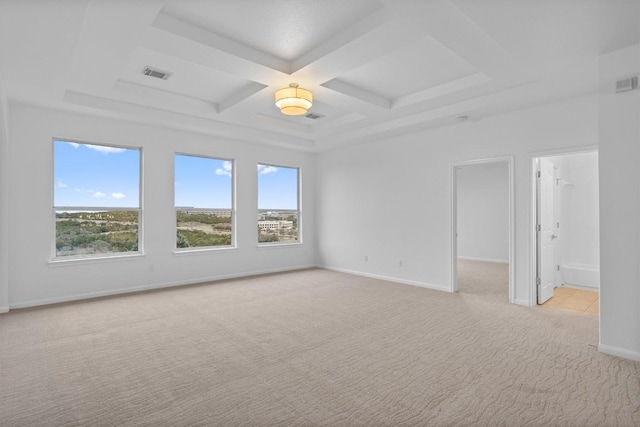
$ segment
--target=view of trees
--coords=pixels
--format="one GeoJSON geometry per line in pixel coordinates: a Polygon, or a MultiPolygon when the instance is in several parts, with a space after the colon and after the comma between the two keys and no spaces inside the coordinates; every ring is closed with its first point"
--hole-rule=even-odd
{"type": "Polygon", "coordinates": [[[268,232],[258,229],[258,242],[260,243],[264,243],[279,242],[280,240],[278,235],[274,233],[268,232]]]}
{"type": "Polygon", "coordinates": [[[138,252],[138,211],[117,211],[87,212],[56,212],[56,256],[64,256],[83,255],[128,252],[138,252]]]}
{"type": "MultiPolygon", "coordinates": [[[[116,210],[112,211],[76,212],[56,212],[56,256],[66,256],[132,252],[138,252],[138,211],[116,210]]],[[[187,248],[227,246],[232,245],[232,219],[230,215],[220,215],[210,212],[177,211],[177,248],[187,248]]],[[[293,242],[298,241],[298,219],[296,214],[285,215],[275,213],[271,215],[263,215],[261,219],[271,221],[290,221],[294,226],[267,230],[258,228],[258,243],[293,242]]]]}
{"type": "Polygon", "coordinates": [[[220,246],[228,246],[232,244],[232,225],[230,216],[218,216],[217,214],[209,212],[200,212],[176,211],[177,227],[177,248],[220,246]]]}

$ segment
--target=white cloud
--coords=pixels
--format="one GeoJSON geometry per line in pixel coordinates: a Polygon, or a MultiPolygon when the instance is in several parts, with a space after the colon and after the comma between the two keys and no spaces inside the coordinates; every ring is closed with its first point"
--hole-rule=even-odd
{"type": "Polygon", "coordinates": [[[72,146],[72,147],[77,149],[80,145],[79,143],[70,142],[64,141],[60,141],[65,143],[67,144],[72,146]]]}
{"type": "Polygon", "coordinates": [[[123,193],[112,193],[111,196],[116,199],[122,199],[126,197],[123,193]]]}
{"type": "Polygon", "coordinates": [[[98,198],[102,198],[106,196],[106,194],[99,191],[98,191],[94,193],[93,192],[93,197],[98,198]]]}
{"type": "Polygon", "coordinates": [[[68,185],[62,181],[60,180],[58,180],[56,184],[56,187],[60,188],[64,188],[69,186],[68,185]]]}
{"type": "Polygon", "coordinates": [[[225,175],[231,177],[232,173],[232,163],[229,161],[224,161],[222,167],[223,168],[217,168],[215,172],[216,175],[225,175]]]}
{"type": "Polygon", "coordinates": [[[260,165],[258,165],[258,172],[263,175],[276,172],[277,170],[278,172],[278,168],[274,166],[260,165]]]}
{"type": "Polygon", "coordinates": [[[106,154],[120,153],[125,151],[125,149],[121,148],[112,147],[96,145],[86,145],[86,147],[90,149],[101,153],[106,154]]]}

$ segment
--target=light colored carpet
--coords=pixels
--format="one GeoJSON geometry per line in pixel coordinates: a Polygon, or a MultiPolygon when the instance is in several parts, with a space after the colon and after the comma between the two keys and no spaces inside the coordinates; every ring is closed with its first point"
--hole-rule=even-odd
{"type": "Polygon", "coordinates": [[[607,356],[589,345],[597,343],[597,316],[508,305],[503,273],[480,272],[477,283],[461,275],[460,293],[451,294],[324,270],[315,269],[16,311],[0,316],[0,426],[98,426],[250,425],[353,426],[546,426],[553,425],[586,426],[640,425],[640,363],[607,356]]]}

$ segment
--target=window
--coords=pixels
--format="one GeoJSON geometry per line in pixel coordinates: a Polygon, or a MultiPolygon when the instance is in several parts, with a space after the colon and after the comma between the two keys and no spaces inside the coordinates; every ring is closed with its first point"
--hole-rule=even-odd
{"type": "Polygon", "coordinates": [[[77,257],[88,257],[141,252],[139,227],[140,223],[140,150],[59,140],[54,140],[54,201],[53,214],[55,226],[55,239],[54,258],[77,257]]]}
{"type": "Polygon", "coordinates": [[[258,164],[257,170],[258,176],[258,242],[262,244],[267,243],[271,244],[282,243],[296,243],[300,242],[299,229],[300,215],[299,192],[299,169],[295,168],[258,164]]]}
{"type": "Polygon", "coordinates": [[[176,249],[232,246],[234,241],[233,236],[234,213],[233,206],[233,162],[230,160],[175,154],[175,203],[177,232],[176,237],[176,249]]]}

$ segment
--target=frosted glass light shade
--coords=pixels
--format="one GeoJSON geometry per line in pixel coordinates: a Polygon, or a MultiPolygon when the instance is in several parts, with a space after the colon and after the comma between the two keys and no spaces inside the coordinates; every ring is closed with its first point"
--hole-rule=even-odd
{"type": "Polygon", "coordinates": [[[282,113],[288,115],[299,115],[306,114],[308,110],[312,105],[312,93],[305,89],[301,88],[300,89],[296,83],[291,83],[289,87],[278,90],[275,94],[275,103],[282,113]]]}

